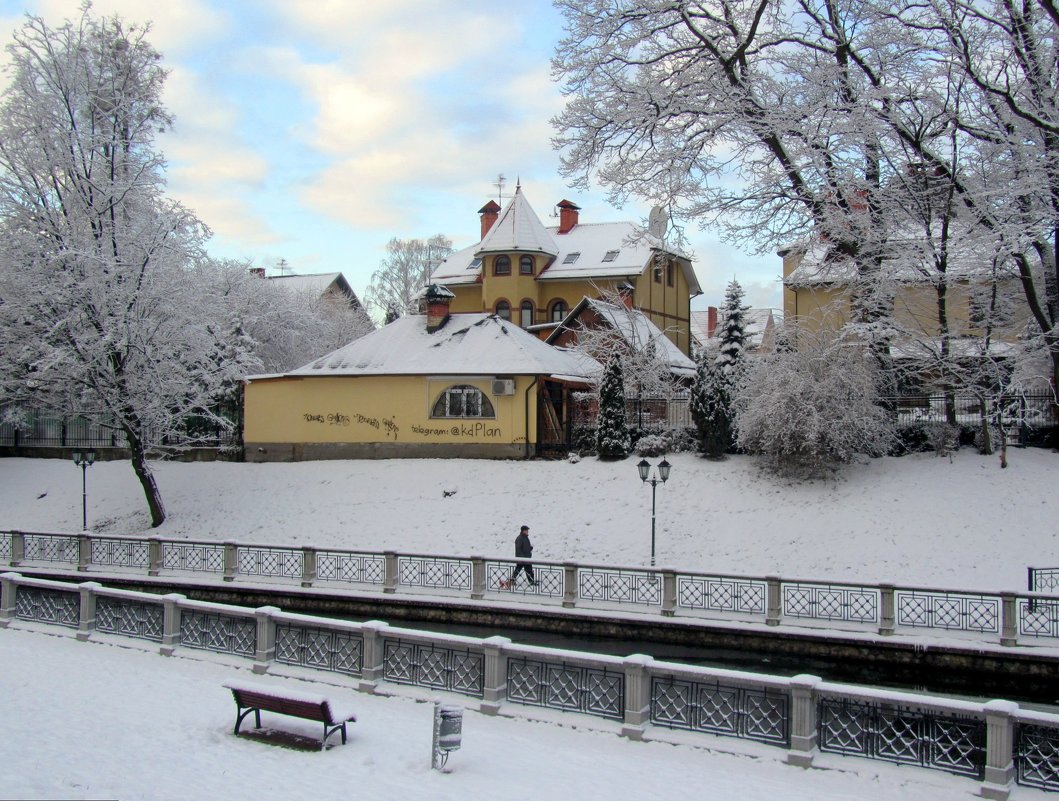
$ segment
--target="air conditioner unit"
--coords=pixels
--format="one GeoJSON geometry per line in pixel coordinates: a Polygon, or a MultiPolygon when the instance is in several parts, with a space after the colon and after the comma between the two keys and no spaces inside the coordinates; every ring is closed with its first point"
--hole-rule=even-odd
{"type": "Polygon", "coordinates": [[[498,396],[513,395],[515,391],[515,381],[512,379],[494,379],[492,382],[492,394],[498,396]]]}

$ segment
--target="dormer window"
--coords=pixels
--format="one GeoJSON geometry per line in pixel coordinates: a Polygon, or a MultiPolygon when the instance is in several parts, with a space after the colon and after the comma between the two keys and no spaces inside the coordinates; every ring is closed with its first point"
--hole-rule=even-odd
{"type": "Polygon", "coordinates": [[[494,275],[511,275],[511,259],[506,255],[500,255],[495,258],[494,265],[494,275]]]}
{"type": "Polygon", "coordinates": [[[580,252],[570,252],[564,259],[563,264],[572,264],[576,262],[580,256],[580,252]]]}
{"type": "Polygon", "coordinates": [[[521,275],[534,275],[533,262],[533,257],[524,254],[520,259],[520,269],[519,271],[521,275]]]}
{"type": "Polygon", "coordinates": [[[602,260],[604,262],[612,262],[616,259],[620,252],[619,250],[611,250],[607,251],[602,260]]]}
{"type": "Polygon", "coordinates": [[[481,267],[482,263],[482,258],[474,258],[468,267],[468,271],[476,271],[481,267]]]}

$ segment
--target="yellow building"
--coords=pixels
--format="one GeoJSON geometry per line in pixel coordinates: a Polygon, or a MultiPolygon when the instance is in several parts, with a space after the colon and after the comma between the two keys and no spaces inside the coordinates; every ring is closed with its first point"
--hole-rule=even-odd
{"type": "Polygon", "coordinates": [[[559,226],[545,228],[518,187],[510,203],[503,209],[493,201],[479,210],[481,241],[454,253],[432,272],[431,282],[447,287],[454,295],[452,312],[492,313],[546,336],[584,297],[618,296],[618,286],[627,283],[633,287],[633,303],[687,356],[691,352],[690,299],[702,293],[690,260],[664,245],[664,225],[657,219],[649,232],[632,223],[581,223],[577,206],[565,199],[558,204],[559,226]]]}
{"type": "Polygon", "coordinates": [[[488,314],[448,314],[453,293],[432,285],[427,292],[427,315],[408,315],[288,374],[248,377],[245,388],[244,441],[248,461],[291,461],[313,459],[421,457],[528,458],[565,445],[570,391],[584,388],[600,366],[593,361],[552,347],[510,322],[488,314]]]}

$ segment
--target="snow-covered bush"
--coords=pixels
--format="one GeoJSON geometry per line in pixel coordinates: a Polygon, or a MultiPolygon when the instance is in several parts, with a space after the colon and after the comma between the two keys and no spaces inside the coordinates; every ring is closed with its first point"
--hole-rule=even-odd
{"type": "Polygon", "coordinates": [[[668,452],[668,445],[667,438],[660,434],[649,434],[639,438],[634,445],[634,450],[638,456],[649,456],[654,457],[663,455],[668,452]]]}
{"type": "Polygon", "coordinates": [[[786,474],[815,475],[852,460],[859,454],[881,455],[886,453],[894,437],[892,417],[877,403],[881,378],[877,364],[860,342],[851,339],[819,340],[804,334],[798,338],[799,350],[772,354],[751,360],[743,377],[735,389],[734,399],[738,445],[749,453],[760,455],[770,469],[786,474]]]}

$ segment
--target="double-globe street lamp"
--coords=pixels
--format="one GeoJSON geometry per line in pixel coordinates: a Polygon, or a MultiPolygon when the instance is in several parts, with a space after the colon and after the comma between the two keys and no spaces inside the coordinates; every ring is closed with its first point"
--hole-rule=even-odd
{"type": "Polygon", "coordinates": [[[645,459],[641,460],[637,465],[641,480],[645,483],[650,483],[652,490],[651,544],[651,567],[655,566],[655,531],[656,509],[656,488],[658,483],[665,483],[669,477],[671,466],[664,458],[656,467],[656,471],[652,474],[652,465],[645,459]]]}
{"type": "Polygon", "coordinates": [[[82,468],[83,531],[87,531],[87,497],[86,478],[87,468],[95,462],[96,453],[94,449],[88,449],[84,451],[75,450],[72,455],[73,460],[77,466],[82,468]]]}

